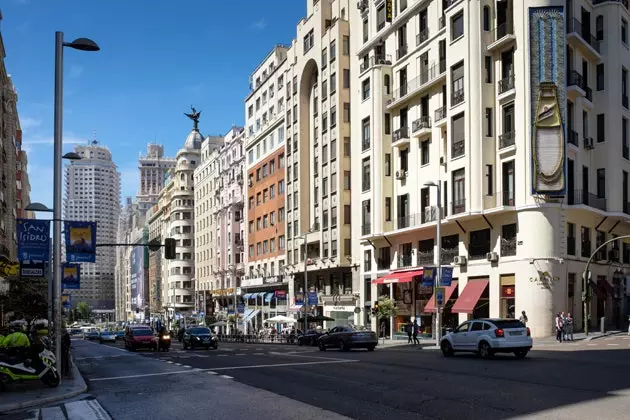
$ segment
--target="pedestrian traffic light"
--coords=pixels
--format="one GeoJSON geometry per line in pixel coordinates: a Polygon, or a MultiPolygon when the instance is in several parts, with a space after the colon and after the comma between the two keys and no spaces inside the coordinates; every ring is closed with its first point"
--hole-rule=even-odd
{"type": "Polygon", "coordinates": [[[176,253],[176,240],[173,238],[165,238],[164,242],[165,252],[165,259],[175,259],[176,253]]]}

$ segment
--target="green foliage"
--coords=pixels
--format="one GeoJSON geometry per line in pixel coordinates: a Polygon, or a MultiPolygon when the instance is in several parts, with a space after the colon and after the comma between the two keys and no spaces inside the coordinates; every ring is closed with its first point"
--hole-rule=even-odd
{"type": "Polygon", "coordinates": [[[211,314],[207,315],[206,315],[204,319],[206,327],[207,326],[209,326],[217,322],[217,319],[215,315],[211,314]]]}
{"type": "Polygon", "coordinates": [[[378,309],[376,313],[377,318],[386,318],[395,317],[397,314],[397,308],[394,301],[387,296],[380,296],[378,299],[378,309]]]}
{"type": "Polygon", "coordinates": [[[85,321],[89,321],[91,319],[92,313],[92,309],[90,305],[86,302],[79,302],[77,305],[76,310],[78,317],[78,319],[85,321]]]}

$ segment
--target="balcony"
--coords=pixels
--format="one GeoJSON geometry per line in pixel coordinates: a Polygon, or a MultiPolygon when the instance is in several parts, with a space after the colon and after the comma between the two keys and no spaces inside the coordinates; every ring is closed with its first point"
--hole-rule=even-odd
{"type": "Polygon", "coordinates": [[[414,95],[424,91],[446,78],[446,67],[445,60],[443,59],[427,68],[421,69],[420,75],[403,85],[393,92],[392,97],[387,103],[387,107],[390,108],[400,103],[404,100],[409,99],[414,95]]]}
{"type": "Polygon", "coordinates": [[[516,39],[512,23],[505,22],[505,23],[498,25],[494,30],[489,33],[490,37],[487,41],[487,50],[490,51],[496,50],[501,48],[512,42],[516,39]]]}
{"type": "Polygon", "coordinates": [[[573,93],[573,94],[571,99],[575,99],[578,95],[584,97],[592,103],[592,89],[587,86],[586,82],[581,74],[575,70],[569,70],[567,81],[567,93],[569,94],[573,93]]]}
{"type": "Polygon", "coordinates": [[[514,131],[510,131],[502,134],[499,137],[499,149],[502,149],[516,145],[515,144],[515,133],[514,131]]]}
{"type": "Polygon", "coordinates": [[[412,122],[412,133],[417,137],[421,137],[431,133],[431,118],[428,116],[421,116],[421,117],[412,122]]]}
{"type": "Polygon", "coordinates": [[[463,88],[452,92],[451,97],[451,106],[455,106],[459,104],[464,102],[465,98],[464,90],[463,88]]]}
{"type": "Polygon", "coordinates": [[[510,91],[515,89],[515,78],[513,73],[498,81],[498,91],[499,95],[502,95],[510,91]]]}
{"type": "Polygon", "coordinates": [[[378,258],[376,262],[377,262],[377,270],[389,270],[391,266],[391,262],[389,258],[385,259],[386,258],[378,258]]]}
{"type": "Polygon", "coordinates": [[[411,267],[412,265],[412,256],[410,255],[400,255],[397,262],[398,262],[397,266],[398,268],[411,267]]]}
{"type": "Polygon", "coordinates": [[[568,195],[568,205],[583,205],[595,208],[603,211],[607,211],[607,202],[606,198],[601,198],[596,195],[584,190],[576,190],[572,192],[574,193],[568,195]]]}
{"type": "Polygon", "coordinates": [[[400,45],[397,50],[396,53],[397,60],[401,59],[403,57],[407,54],[408,50],[408,46],[406,44],[404,45],[400,45]]]}
{"type": "Polygon", "coordinates": [[[600,42],[592,34],[591,36],[589,27],[585,27],[578,19],[575,18],[571,19],[567,19],[567,42],[572,43],[582,50],[586,57],[592,60],[597,60],[601,58],[600,49],[600,42]]]}
{"type": "Polygon", "coordinates": [[[417,255],[417,265],[420,266],[430,266],[434,264],[434,251],[432,250],[418,250],[417,255]]]}
{"type": "Polygon", "coordinates": [[[466,209],[466,201],[465,199],[462,199],[451,202],[451,215],[454,215],[464,213],[466,209]]]}
{"type": "Polygon", "coordinates": [[[371,232],[371,224],[363,224],[362,227],[362,235],[369,235],[371,232]]]}
{"type": "Polygon", "coordinates": [[[429,39],[429,29],[427,28],[425,29],[416,35],[416,46],[418,46],[429,39]]]}
{"type": "Polygon", "coordinates": [[[454,141],[452,144],[451,149],[451,153],[452,159],[454,159],[463,156],[465,153],[465,142],[464,140],[460,140],[458,141],[454,141]]]}
{"type": "Polygon", "coordinates": [[[423,223],[427,223],[435,221],[438,219],[438,211],[437,206],[428,206],[430,207],[425,207],[423,212],[421,214],[421,222],[423,223]]]}
{"type": "Polygon", "coordinates": [[[410,140],[408,127],[401,127],[393,132],[392,137],[392,144],[400,145],[404,144],[409,143],[409,139],[410,140]]]}
{"type": "Polygon", "coordinates": [[[568,144],[571,144],[577,147],[579,147],[578,133],[575,131],[571,129],[569,129],[567,135],[567,140],[568,144]]]}
{"type": "Polygon", "coordinates": [[[442,264],[448,264],[453,263],[455,258],[459,255],[459,251],[458,247],[454,247],[452,248],[442,248],[441,253],[441,260],[442,264]]]}
{"type": "Polygon", "coordinates": [[[501,240],[501,244],[500,248],[501,254],[502,257],[509,256],[516,256],[516,237],[512,237],[514,238],[502,238],[501,240]]]}
{"type": "Polygon", "coordinates": [[[371,68],[377,65],[392,65],[391,55],[375,55],[363,60],[360,65],[360,74],[371,68]]]}
{"type": "Polygon", "coordinates": [[[443,105],[443,106],[435,110],[434,115],[434,120],[436,124],[436,125],[440,126],[446,124],[447,109],[446,105],[443,105]]]}
{"type": "Polygon", "coordinates": [[[402,216],[398,216],[397,219],[396,229],[404,229],[416,225],[415,221],[416,219],[416,215],[404,215],[402,216]]]}

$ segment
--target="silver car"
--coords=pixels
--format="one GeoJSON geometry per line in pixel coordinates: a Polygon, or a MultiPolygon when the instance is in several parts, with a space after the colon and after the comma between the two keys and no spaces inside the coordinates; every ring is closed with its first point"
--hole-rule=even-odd
{"type": "Polygon", "coordinates": [[[101,331],[99,334],[99,339],[98,337],[99,343],[101,343],[102,344],[106,342],[110,342],[114,343],[116,340],[116,336],[115,332],[109,331],[101,331]]]}
{"type": "Polygon", "coordinates": [[[463,323],[442,338],[440,345],[444,357],[450,357],[456,352],[471,352],[476,353],[485,358],[489,358],[498,353],[512,353],[519,358],[525,358],[533,344],[530,329],[518,320],[514,319],[475,319],[463,323]]]}

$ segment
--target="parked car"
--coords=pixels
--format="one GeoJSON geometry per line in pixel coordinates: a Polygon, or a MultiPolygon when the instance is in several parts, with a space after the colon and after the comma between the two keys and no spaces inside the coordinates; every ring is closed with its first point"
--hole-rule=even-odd
{"type": "Polygon", "coordinates": [[[307,345],[316,346],[318,345],[319,336],[323,335],[323,332],[312,329],[306,331],[306,334],[299,334],[297,340],[299,346],[307,345]]]}
{"type": "Polygon", "coordinates": [[[218,340],[216,336],[212,334],[209,328],[205,327],[192,327],[187,329],[183,335],[182,341],[184,349],[200,347],[204,347],[207,349],[211,348],[216,349],[218,348],[218,340]]]}
{"type": "Polygon", "coordinates": [[[99,339],[99,332],[95,329],[91,331],[87,331],[83,332],[83,339],[85,340],[94,341],[99,339]]]}
{"type": "Polygon", "coordinates": [[[114,332],[103,330],[104,331],[100,331],[98,340],[99,340],[100,345],[106,342],[115,342],[116,340],[116,336],[114,332]]]}
{"type": "Polygon", "coordinates": [[[517,319],[475,319],[463,323],[442,338],[440,345],[443,355],[448,358],[458,352],[474,352],[485,358],[489,358],[498,353],[514,353],[517,358],[525,358],[533,344],[530,329],[517,319]]]}
{"type": "Polygon", "coordinates": [[[157,345],[157,341],[152,329],[146,326],[140,325],[135,326],[126,327],[124,339],[125,348],[131,351],[135,351],[142,348],[152,349],[156,349],[157,345]]]}
{"type": "Polygon", "coordinates": [[[125,331],[123,330],[119,330],[115,332],[116,339],[123,339],[125,334],[125,331]]]}
{"type": "Polygon", "coordinates": [[[334,347],[338,348],[342,351],[347,351],[353,348],[365,348],[369,351],[373,351],[378,343],[378,339],[376,333],[370,330],[364,329],[360,327],[347,325],[349,326],[338,326],[331,329],[326,333],[320,336],[318,340],[318,344],[320,351],[324,351],[328,348],[334,347]]]}

